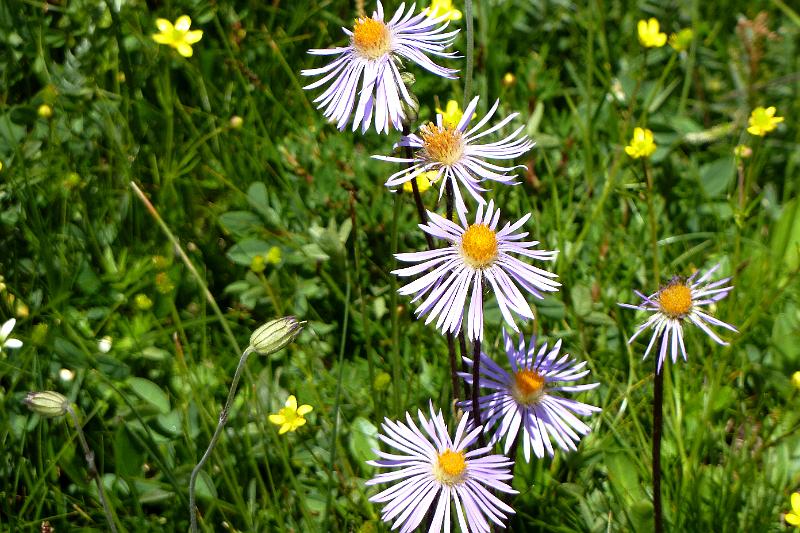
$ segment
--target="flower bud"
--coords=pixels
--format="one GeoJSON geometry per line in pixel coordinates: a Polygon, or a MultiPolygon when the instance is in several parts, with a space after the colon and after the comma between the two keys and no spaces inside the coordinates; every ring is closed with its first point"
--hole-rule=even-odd
{"type": "Polygon", "coordinates": [[[69,405],[69,400],[63,395],[57,392],[51,391],[46,391],[42,392],[29,392],[23,402],[35,413],[47,417],[58,417],[65,414],[69,405]]]}
{"type": "Polygon", "coordinates": [[[272,320],[259,327],[251,336],[250,341],[250,348],[262,355],[269,355],[281,349],[294,340],[303,328],[305,322],[300,322],[293,316],[284,317],[272,320]]]}
{"type": "Polygon", "coordinates": [[[52,107],[46,104],[42,104],[37,108],[37,113],[40,118],[47,119],[53,116],[53,112],[52,107]]]}

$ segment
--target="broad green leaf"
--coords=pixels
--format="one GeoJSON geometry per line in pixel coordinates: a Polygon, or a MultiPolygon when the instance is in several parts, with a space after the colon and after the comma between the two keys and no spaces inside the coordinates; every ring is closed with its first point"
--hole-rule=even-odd
{"type": "Polygon", "coordinates": [[[167,394],[157,385],[151,381],[144,378],[136,377],[129,377],[127,382],[131,389],[135,394],[158,410],[160,413],[165,414],[170,411],[170,403],[167,394]]]}

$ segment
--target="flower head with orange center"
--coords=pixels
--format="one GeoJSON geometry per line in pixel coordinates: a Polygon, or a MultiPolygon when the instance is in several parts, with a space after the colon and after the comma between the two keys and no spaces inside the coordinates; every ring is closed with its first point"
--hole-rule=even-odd
{"type": "Polygon", "coordinates": [[[180,55],[184,57],[191,57],[194,53],[191,45],[200,41],[203,34],[202,30],[190,30],[191,20],[189,16],[183,15],[178,18],[174,25],[167,19],[160,18],[155,21],[159,32],[151,36],[154,41],[160,44],[168,45],[177,50],[180,55]]]}
{"type": "Polygon", "coordinates": [[[659,21],[653,17],[647,20],[639,20],[637,26],[638,39],[641,45],[648,48],[653,47],[663,47],[667,41],[667,35],[660,31],[659,21]]]}
{"type": "Polygon", "coordinates": [[[512,478],[509,469],[512,461],[501,455],[490,455],[492,447],[469,449],[477,440],[483,427],[473,428],[468,416],[463,416],[452,439],[441,411],[436,412],[430,404],[430,420],[419,410],[417,425],[408,412],[404,422],[385,419],[379,439],[394,450],[390,453],[374,450],[379,459],[367,462],[374,467],[393,469],[378,475],[365,484],[369,485],[392,483],[389,487],[369,499],[373,502],[385,504],[380,514],[385,522],[394,521],[393,529],[407,532],[414,531],[427,516],[431,517],[428,532],[451,532],[451,507],[455,512],[461,531],[490,532],[489,520],[503,528],[506,515],[515,512],[494,494],[494,489],[509,494],[517,493],[505,482],[512,478]]]}
{"type": "Polygon", "coordinates": [[[499,100],[495,102],[487,114],[474,126],[470,127],[479,98],[475,97],[464,111],[456,125],[449,124],[442,113],[437,114],[436,122],[423,125],[417,134],[403,136],[397,146],[410,146],[415,152],[411,158],[391,156],[373,155],[374,158],[393,163],[402,163],[408,167],[391,175],[384,185],[391,188],[410,180],[422,172],[435,171],[442,178],[439,195],[441,199],[448,184],[452,185],[456,211],[462,215],[468,212],[459,186],[463,187],[480,206],[486,203],[480,193],[487,191],[479,184],[486,179],[506,184],[515,184],[515,176],[508,174],[517,168],[524,168],[524,165],[502,166],[492,163],[487,160],[511,160],[521,156],[533,147],[533,143],[522,133],[525,125],[518,126],[512,133],[497,141],[481,145],[475,141],[501,129],[519,114],[513,113],[493,126],[484,129],[499,107],[499,100]]]}
{"type": "Polygon", "coordinates": [[[784,117],[779,116],[775,116],[776,108],[772,106],[767,108],[757,107],[752,111],[748,121],[749,126],[746,130],[750,133],[757,136],[763,136],[777,128],[778,124],[784,121],[784,117]]]}
{"type": "Polygon", "coordinates": [[[389,21],[385,21],[382,3],[378,1],[373,17],[362,17],[356,20],[352,30],[342,29],[351,42],[346,46],[328,49],[311,49],[309,54],[338,56],[325,67],[300,71],[303,76],[322,76],[317,80],[303,88],[310,89],[327,86],[326,90],[314,100],[325,117],[334,121],[342,131],[352,119],[353,132],[361,125],[362,134],[374,123],[377,132],[388,133],[391,125],[398,130],[402,129],[406,113],[404,106],[416,106],[401,76],[401,61],[413,63],[434,74],[451,79],[456,78],[457,70],[446,68],[434,63],[427,55],[449,58],[458,57],[455,53],[445,51],[453,42],[458,31],[446,32],[447,23],[444,17],[430,18],[426,10],[414,16],[413,6],[406,12],[404,3],[389,21]]]}
{"type": "Polygon", "coordinates": [[[302,405],[298,407],[296,399],[294,395],[290,395],[285,403],[285,407],[280,409],[278,413],[269,415],[269,421],[274,424],[281,426],[279,430],[279,434],[283,434],[290,431],[294,432],[300,427],[306,424],[306,420],[304,416],[312,411],[313,407],[309,405],[302,405]]]}
{"type": "Polygon", "coordinates": [[[654,142],[653,132],[649,129],[636,127],[629,145],[625,147],[625,152],[631,157],[635,159],[644,157],[648,157],[654,153],[656,149],[656,145],[654,142]]]}
{"type": "Polygon", "coordinates": [[[529,233],[518,231],[529,218],[530,213],[513,224],[508,223],[498,230],[500,213],[491,200],[485,209],[479,205],[474,224],[468,224],[464,215],[458,213],[460,225],[432,212],[428,211],[428,223],[419,227],[435,238],[448,241],[451,246],[419,252],[396,254],[397,260],[417,264],[391,272],[401,277],[422,275],[417,279],[400,288],[398,292],[403,295],[415,295],[412,302],[425,298],[415,312],[419,316],[427,315],[426,324],[437,319],[436,327],[445,332],[457,333],[460,329],[465,311],[467,315],[467,334],[470,339],[483,339],[483,296],[485,288],[491,289],[501,313],[509,327],[517,331],[512,313],[530,320],[534,315],[520,288],[538,298],[543,298],[543,292],[555,292],[561,284],[554,280],[557,275],[521,261],[516,255],[538,260],[554,260],[557,252],[533,249],[539,241],[522,241],[529,233]],[[469,296],[469,308],[465,307],[469,296]]]}
{"type": "Polygon", "coordinates": [[[678,354],[687,359],[683,336],[683,326],[687,321],[698,327],[717,343],[723,345],[728,345],[707,326],[711,324],[737,332],[733,326],[715,318],[702,309],[726,297],[733,287],[727,285],[730,277],[711,282],[710,278],[720,265],[716,265],[695,280],[699,270],[687,279],[676,277],[654,294],[647,296],[638,291],[634,291],[643,301],[637,305],[619,303],[620,306],[652,313],[650,317],[640,325],[628,341],[629,345],[643,331],[652,328],[653,333],[644,354],[645,359],[655,344],[657,339],[661,338],[661,343],[656,372],[660,372],[669,350],[673,363],[677,362],[678,354]]]}
{"type": "MultiPolygon", "coordinates": [[[[572,384],[590,373],[585,362],[579,363],[566,354],[560,355],[561,341],[557,341],[550,350],[546,342],[537,348],[535,336],[527,344],[521,334],[517,345],[504,329],[505,349],[511,372],[506,371],[485,354],[481,353],[480,377],[479,386],[492,391],[488,394],[479,398],[479,406],[487,434],[494,428],[490,445],[505,439],[504,453],[508,453],[522,430],[521,440],[526,461],[530,461],[531,451],[540,459],[546,454],[554,455],[553,443],[564,451],[575,450],[582,436],[590,433],[590,428],[575,415],[588,416],[602,409],[564,397],[563,393],[580,392],[596,388],[600,383],[572,384]]],[[[469,383],[473,383],[471,371],[459,374],[469,383]]],[[[469,413],[473,407],[470,401],[460,404],[469,413]]],[[[464,358],[470,368],[474,361],[464,358]]]]}

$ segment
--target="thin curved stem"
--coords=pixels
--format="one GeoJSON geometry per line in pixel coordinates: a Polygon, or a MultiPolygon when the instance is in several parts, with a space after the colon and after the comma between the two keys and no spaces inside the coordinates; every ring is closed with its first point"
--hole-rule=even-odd
{"type": "Polygon", "coordinates": [[[191,529],[192,533],[197,533],[197,511],[195,503],[195,493],[197,477],[209,458],[218,440],[227,421],[228,415],[233,402],[240,378],[246,362],[249,356],[254,351],[249,346],[243,353],[240,359],[233,378],[226,402],[219,416],[218,424],[209,444],[204,454],[192,471],[189,484],[189,501],[191,529]]]}
{"type": "Polygon", "coordinates": [[[111,509],[107,499],[105,493],[94,459],[94,453],[90,448],[86,439],[78,418],[71,405],[67,405],[66,412],[69,414],[77,433],[79,441],[84,452],[84,456],[88,466],[90,477],[93,478],[97,486],[99,499],[103,508],[107,522],[112,533],[117,533],[117,529],[111,509]]]}

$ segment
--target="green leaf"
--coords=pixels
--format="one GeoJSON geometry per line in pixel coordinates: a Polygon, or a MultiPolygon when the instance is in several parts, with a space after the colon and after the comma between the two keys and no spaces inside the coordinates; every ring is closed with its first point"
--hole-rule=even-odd
{"type": "Polygon", "coordinates": [[[731,184],[734,178],[736,170],[734,156],[729,157],[725,157],[704,165],[700,167],[699,176],[701,186],[708,197],[717,197],[726,191],[731,184]]]}
{"type": "Polygon", "coordinates": [[[229,249],[226,256],[233,262],[237,264],[249,267],[256,255],[262,255],[267,253],[270,247],[268,243],[262,240],[249,238],[242,240],[229,249]]]}
{"type": "Polygon", "coordinates": [[[781,215],[773,231],[771,246],[772,255],[777,263],[783,262],[787,271],[795,271],[800,263],[800,203],[796,198],[785,204],[781,215]]]}
{"type": "Polygon", "coordinates": [[[156,410],[162,414],[167,414],[170,410],[170,403],[167,394],[157,385],[151,381],[144,378],[136,377],[129,377],[127,382],[133,392],[143,400],[153,406],[156,410]]]}
{"type": "Polygon", "coordinates": [[[358,417],[353,422],[351,428],[349,442],[349,448],[352,455],[357,462],[362,463],[376,457],[372,450],[379,448],[377,437],[378,430],[377,427],[364,417],[358,417]]]}
{"type": "Polygon", "coordinates": [[[237,237],[245,237],[257,232],[263,228],[263,222],[257,215],[249,211],[231,211],[222,214],[219,218],[219,221],[226,230],[237,237]]]}

